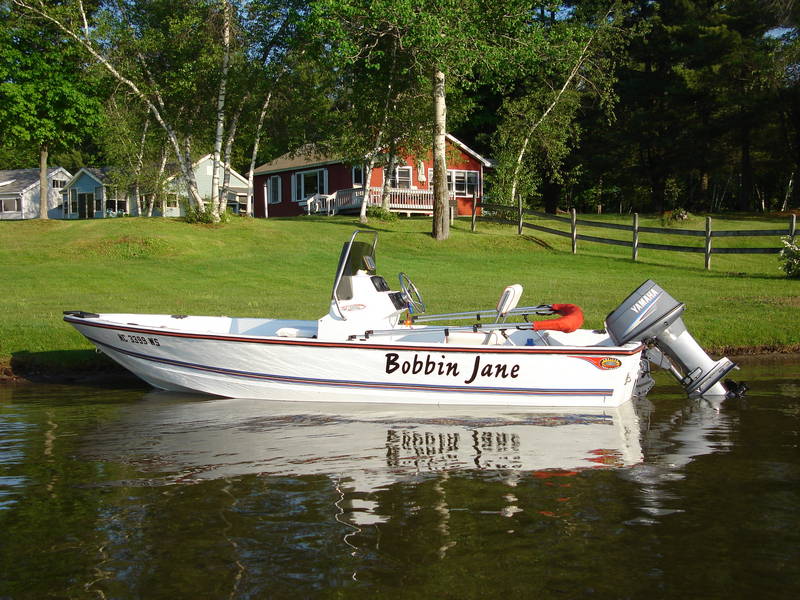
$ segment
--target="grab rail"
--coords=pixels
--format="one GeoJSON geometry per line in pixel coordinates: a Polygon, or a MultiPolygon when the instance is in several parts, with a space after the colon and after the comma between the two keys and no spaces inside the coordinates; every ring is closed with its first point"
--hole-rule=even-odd
{"type": "MultiPolygon", "coordinates": [[[[412,322],[426,322],[448,320],[454,320],[475,318],[478,322],[483,317],[497,317],[499,314],[496,310],[490,309],[456,313],[446,313],[430,315],[416,315],[411,317],[412,322]]],[[[507,312],[506,315],[516,315],[527,316],[528,314],[545,315],[551,315],[555,313],[550,305],[538,305],[540,306],[519,307],[507,312]]]]}
{"type": "Polygon", "coordinates": [[[438,326],[415,329],[411,328],[407,329],[365,330],[364,333],[349,335],[348,340],[352,341],[359,338],[368,339],[372,336],[404,335],[411,334],[444,332],[446,336],[450,332],[473,332],[475,333],[483,331],[488,332],[498,330],[502,331],[506,330],[529,331],[535,327],[535,322],[509,323],[505,323],[495,323],[477,324],[466,326],[438,326]]]}

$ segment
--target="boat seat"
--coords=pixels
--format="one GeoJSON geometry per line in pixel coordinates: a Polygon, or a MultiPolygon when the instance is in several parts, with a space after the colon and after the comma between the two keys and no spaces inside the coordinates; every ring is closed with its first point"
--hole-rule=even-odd
{"type": "Polygon", "coordinates": [[[519,284],[514,284],[506,287],[503,291],[496,306],[497,318],[495,322],[500,322],[505,320],[509,312],[516,308],[523,292],[523,287],[519,284]]]}
{"type": "Polygon", "coordinates": [[[277,330],[275,334],[279,337],[296,338],[312,338],[316,337],[316,330],[309,328],[287,327],[282,327],[277,330]]]}
{"type": "Polygon", "coordinates": [[[501,333],[497,330],[486,332],[456,331],[451,332],[446,336],[445,340],[447,344],[467,346],[480,345],[503,345],[507,341],[501,333]]]}

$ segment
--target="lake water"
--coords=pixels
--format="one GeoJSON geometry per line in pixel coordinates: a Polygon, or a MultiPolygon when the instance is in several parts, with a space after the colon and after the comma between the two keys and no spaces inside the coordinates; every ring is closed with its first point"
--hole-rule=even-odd
{"type": "Polygon", "coordinates": [[[732,401],[719,412],[704,403],[687,401],[678,388],[662,379],[648,400],[611,411],[547,411],[296,404],[214,399],[133,389],[69,386],[0,387],[0,599],[55,598],[615,598],[795,598],[800,596],[800,367],[797,360],[747,364],[737,376],[751,386],[745,401],[732,401]]]}

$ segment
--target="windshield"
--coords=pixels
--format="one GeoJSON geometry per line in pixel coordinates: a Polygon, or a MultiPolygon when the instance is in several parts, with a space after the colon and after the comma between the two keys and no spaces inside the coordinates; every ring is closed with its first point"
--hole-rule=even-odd
{"type": "Polygon", "coordinates": [[[353,295],[350,277],[354,276],[360,269],[371,275],[376,273],[375,249],[377,242],[377,233],[360,231],[356,231],[348,242],[344,243],[338,264],[332,295],[334,300],[350,300],[353,295]],[[374,235],[373,241],[369,242],[354,239],[358,234],[374,235]]]}

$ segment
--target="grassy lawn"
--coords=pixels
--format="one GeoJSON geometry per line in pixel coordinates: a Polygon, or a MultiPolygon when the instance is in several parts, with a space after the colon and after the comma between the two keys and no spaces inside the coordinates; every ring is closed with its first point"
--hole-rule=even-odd
{"type": "MultiPolygon", "coordinates": [[[[108,366],[71,327],[62,322],[62,310],[79,309],[96,312],[128,312],[317,318],[326,312],[340,246],[358,225],[354,216],[262,220],[242,219],[221,227],[190,225],[171,219],[111,219],[105,220],[0,222],[0,256],[3,265],[0,334],[0,365],[13,365],[15,372],[60,371],[108,366]]],[[[399,271],[407,271],[421,291],[432,313],[493,306],[505,284],[520,283],[525,287],[524,304],[570,302],[583,306],[588,327],[602,328],[604,316],[648,277],[653,279],[688,307],[684,320],[702,346],[721,353],[747,349],[792,350],[800,349],[800,281],[784,278],[775,255],[721,255],[712,257],[712,271],[704,271],[702,254],[672,253],[641,250],[638,263],[631,262],[628,248],[581,242],[578,256],[570,254],[570,240],[529,230],[519,237],[512,226],[479,221],[477,233],[471,233],[468,218],[456,221],[449,240],[439,244],[429,237],[430,219],[402,219],[392,223],[372,221],[367,229],[379,230],[378,269],[395,288],[399,271]]],[[[789,219],[725,221],[715,219],[714,228],[783,228],[789,219]]],[[[683,245],[702,244],[702,238],[642,234],[642,241],[683,245]]],[[[718,243],[758,246],[779,245],[779,239],[773,238],[728,238],[718,243]]],[[[582,234],[628,239],[625,232],[584,228],[582,234]]],[[[641,225],[660,226],[659,219],[641,219],[641,225]]],[[[702,230],[703,219],[681,225],[702,230]]],[[[629,225],[630,218],[602,216],[629,225]]]]}

